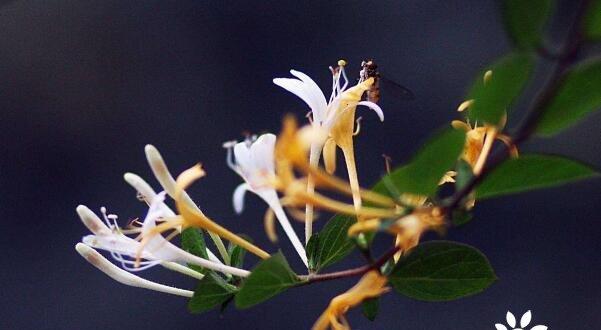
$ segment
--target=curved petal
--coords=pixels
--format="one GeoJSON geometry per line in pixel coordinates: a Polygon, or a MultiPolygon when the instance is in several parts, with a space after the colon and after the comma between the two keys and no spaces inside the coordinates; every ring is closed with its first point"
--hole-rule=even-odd
{"type": "Polygon", "coordinates": [[[79,205],[76,210],[82,222],[93,234],[98,235],[111,235],[112,233],[111,229],[107,227],[107,225],[92,211],[87,207],[83,205],[79,205]]]}
{"type": "Polygon", "coordinates": [[[246,183],[241,183],[235,190],[233,196],[233,207],[236,213],[238,214],[242,213],[244,205],[244,198],[246,191],[250,190],[250,186],[246,183]]]}
{"type": "Polygon", "coordinates": [[[509,311],[508,311],[506,315],[506,320],[508,324],[511,328],[515,328],[516,324],[516,319],[514,315],[509,311]]]}
{"type": "Polygon", "coordinates": [[[381,121],[384,121],[384,115],[383,111],[380,106],[379,107],[376,103],[368,101],[362,101],[357,103],[360,105],[368,107],[376,112],[381,121]]]}
{"type": "Polygon", "coordinates": [[[305,84],[307,93],[312,99],[316,107],[311,109],[315,110],[313,112],[313,117],[321,122],[324,118],[325,114],[324,112],[327,107],[327,103],[326,98],[322,91],[316,83],[307,75],[302,72],[294,70],[290,70],[290,73],[301,80],[305,84]]]}
{"type": "Polygon", "coordinates": [[[276,139],[276,135],[269,133],[260,136],[252,145],[250,149],[250,154],[251,160],[257,168],[270,174],[274,174],[274,154],[276,139]]]}
{"type": "Polygon", "coordinates": [[[319,88],[315,89],[301,80],[289,78],[277,78],[273,79],[274,84],[275,84],[294,94],[306,103],[312,111],[314,119],[318,121],[323,121],[323,117],[325,113],[325,108],[327,107],[327,103],[325,103],[325,97],[319,88]],[[318,97],[313,95],[321,95],[318,97]],[[321,99],[321,98],[323,98],[323,103],[321,99]]]}
{"type": "Polygon", "coordinates": [[[533,330],[547,330],[548,328],[547,326],[541,325],[536,325],[538,326],[534,326],[534,327],[530,329],[533,330]]]}
{"type": "Polygon", "coordinates": [[[239,142],[241,143],[237,143],[234,147],[234,152],[235,160],[238,166],[241,168],[242,172],[248,171],[250,170],[252,165],[250,157],[250,151],[246,143],[247,142],[239,142]]]}
{"type": "Polygon", "coordinates": [[[532,315],[530,310],[527,311],[527,312],[522,315],[520,322],[520,327],[524,328],[528,326],[531,321],[532,315]]]}
{"type": "Polygon", "coordinates": [[[495,326],[496,330],[508,330],[507,327],[506,327],[502,324],[497,324],[499,323],[495,324],[495,326]]]}

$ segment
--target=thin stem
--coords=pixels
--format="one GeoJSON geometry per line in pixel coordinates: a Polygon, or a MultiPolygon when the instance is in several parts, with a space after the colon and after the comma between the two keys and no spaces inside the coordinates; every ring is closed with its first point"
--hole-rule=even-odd
{"type": "Polygon", "coordinates": [[[589,0],[583,0],[580,4],[574,22],[570,28],[566,43],[559,54],[556,58],[557,63],[545,86],[540,91],[521,124],[511,138],[512,144],[493,153],[479,175],[474,175],[470,181],[461,189],[454,194],[446,203],[444,207],[447,214],[450,214],[461,202],[489,173],[506,159],[510,154],[511,148],[520,144],[529,138],[536,128],[537,123],[547,106],[551,101],[561,86],[567,69],[575,62],[577,54],[582,42],[581,22],[589,3],[589,0]]]}
{"type": "Polygon", "coordinates": [[[374,262],[371,264],[347,270],[329,273],[319,274],[313,274],[302,276],[300,276],[300,279],[307,282],[304,284],[326,281],[343,278],[363,275],[371,270],[375,270],[380,268],[400,250],[400,247],[396,246],[389,250],[374,262]]]}

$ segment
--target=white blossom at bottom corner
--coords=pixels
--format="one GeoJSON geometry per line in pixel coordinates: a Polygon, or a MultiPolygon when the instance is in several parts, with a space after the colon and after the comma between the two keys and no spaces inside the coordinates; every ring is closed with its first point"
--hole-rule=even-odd
{"type": "MultiPolygon", "coordinates": [[[[495,324],[496,330],[526,330],[526,329],[530,323],[532,318],[532,314],[530,310],[523,314],[520,320],[519,328],[516,327],[517,325],[516,317],[509,311],[507,312],[506,317],[506,321],[509,327],[499,323],[495,324]]],[[[546,330],[549,328],[544,325],[536,325],[528,330],[546,330]]]]}

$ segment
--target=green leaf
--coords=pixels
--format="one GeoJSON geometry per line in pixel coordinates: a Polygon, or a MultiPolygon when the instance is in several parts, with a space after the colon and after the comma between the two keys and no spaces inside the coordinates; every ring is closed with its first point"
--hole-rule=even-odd
{"type": "Polygon", "coordinates": [[[188,309],[193,313],[201,313],[212,309],[221,305],[233,297],[236,291],[235,287],[229,285],[219,276],[211,272],[204,277],[198,284],[194,293],[188,304],[188,309]]]}
{"type": "Polygon", "coordinates": [[[460,226],[466,224],[472,220],[474,215],[470,212],[466,210],[454,210],[452,216],[452,221],[453,225],[458,226],[460,226]]]}
{"type": "Polygon", "coordinates": [[[317,255],[319,243],[319,235],[318,233],[314,233],[309,240],[306,246],[306,254],[308,262],[309,270],[312,271],[316,271],[318,267],[318,260],[317,255]]]}
{"type": "MultiPolygon", "coordinates": [[[[188,228],[183,230],[181,234],[181,241],[182,249],[201,258],[208,259],[206,245],[202,231],[195,228],[188,228]]],[[[190,264],[187,266],[193,269],[204,274],[207,273],[207,270],[197,265],[192,265],[190,264]]]]}
{"type": "Polygon", "coordinates": [[[549,187],[563,184],[569,182],[593,177],[599,175],[593,169],[581,163],[559,156],[543,155],[531,154],[508,160],[502,163],[490,173],[476,189],[476,198],[480,199],[521,192],[539,188],[549,187]]]}
{"type": "Polygon", "coordinates": [[[472,295],[481,292],[492,284],[496,279],[494,272],[486,257],[478,250],[470,246],[458,243],[445,241],[433,241],[423,243],[410,250],[408,254],[402,257],[398,262],[388,279],[396,291],[411,298],[427,301],[448,301],[472,295]]]}
{"type": "Polygon", "coordinates": [[[355,245],[352,239],[348,237],[348,229],[356,222],[355,217],[339,214],[332,217],[325,225],[319,233],[319,238],[314,254],[315,266],[316,266],[315,270],[318,271],[339,261],[348,255],[354,249],[355,245]]]}
{"type": "Polygon", "coordinates": [[[364,300],[362,304],[362,311],[364,316],[371,321],[374,321],[378,313],[379,307],[379,297],[375,297],[377,298],[372,298],[364,300]]]}
{"type": "Polygon", "coordinates": [[[475,100],[469,109],[469,116],[472,121],[485,122],[495,125],[499,124],[512,102],[520,93],[528,80],[531,71],[533,67],[533,61],[531,56],[527,54],[514,53],[506,56],[494,63],[490,69],[493,72],[490,81],[484,84],[483,77],[483,72],[478,75],[470,90],[468,98],[475,100]]]}
{"type": "Polygon", "coordinates": [[[601,108],[601,61],[598,60],[578,66],[568,73],[563,82],[558,92],[548,105],[537,124],[536,133],[545,136],[551,136],[572,125],[583,118],[590,113],[601,108]]]}
{"type": "Polygon", "coordinates": [[[536,47],[540,45],[543,28],[551,10],[552,4],[552,0],[504,0],[503,14],[507,32],[517,47],[526,49],[536,47]]]}
{"type": "Polygon", "coordinates": [[[457,130],[449,128],[431,138],[408,164],[394,170],[389,174],[385,176],[375,185],[373,190],[380,193],[392,192],[394,198],[403,193],[408,193],[431,196],[437,192],[439,181],[448,170],[452,169],[462,150],[465,142],[465,132],[461,130],[457,130]]]}
{"type": "MultiPolygon", "coordinates": [[[[230,257],[230,265],[234,267],[241,268],[243,267],[244,259],[245,256],[247,251],[241,247],[237,245],[230,242],[227,249],[228,253],[230,257]]],[[[240,234],[241,238],[242,237],[249,242],[253,242],[251,238],[250,237],[246,235],[240,234]]]]}
{"type": "Polygon", "coordinates": [[[585,18],[585,33],[588,38],[593,39],[601,39],[601,0],[593,0],[588,9],[588,12],[585,18]]]}
{"type": "Polygon", "coordinates": [[[239,292],[236,294],[235,301],[237,307],[242,309],[247,308],[267,300],[291,287],[300,283],[300,281],[295,273],[291,269],[282,253],[278,252],[267,259],[261,261],[252,271],[249,277],[243,282],[239,292]]]}

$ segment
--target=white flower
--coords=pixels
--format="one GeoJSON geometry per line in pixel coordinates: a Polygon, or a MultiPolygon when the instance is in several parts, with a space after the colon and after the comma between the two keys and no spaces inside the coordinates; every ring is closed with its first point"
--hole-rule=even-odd
{"type": "Polygon", "coordinates": [[[372,102],[355,100],[352,105],[344,102],[348,84],[348,80],[346,76],[344,66],[340,65],[333,75],[332,91],[329,102],[326,102],[326,98],[323,92],[311,78],[302,72],[290,69],[290,73],[298,79],[290,78],[277,78],[273,79],[274,83],[301,98],[309,107],[312,113],[312,123],[323,128],[330,129],[338,118],[341,111],[347,110],[351,106],[362,105],[368,107],[376,112],[381,121],[385,120],[382,109],[376,104],[372,102]],[[340,84],[340,78],[344,78],[344,82],[342,86],[340,84]]]}
{"type": "Polygon", "coordinates": [[[116,281],[129,286],[143,288],[190,298],[193,296],[193,292],[161,284],[147,280],[126,271],[118,267],[113,264],[94,249],[82,243],[77,243],[75,248],[79,254],[98,269],[116,281]]]}
{"type": "Polygon", "coordinates": [[[233,196],[233,205],[236,212],[241,213],[243,209],[244,202],[244,198],[246,191],[250,191],[254,193],[264,200],[273,211],[280,224],[296,250],[304,264],[307,265],[306,253],[303,246],[291,225],[283,209],[276,191],[269,181],[275,177],[274,148],[275,148],[276,136],[272,134],[263,134],[254,141],[251,139],[235,144],[232,142],[225,143],[224,146],[228,150],[227,159],[227,165],[244,179],[245,183],[240,184],[235,190],[233,196]]]}
{"type": "MultiPolygon", "coordinates": [[[[104,207],[102,211],[106,224],[101,221],[89,208],[81,205],[76,209],[83,223],[94,234],[83,237],[82,242],[88,246],[109,251],[115,260],[119,261],[125,270],[134,271],[144,270],[167,261],[172,262],[193,264],[224,273],[243,277],[248,276],[249,272],[245,270],[228,266],[190,254],[171,243],[159,234],[152,236],[144,246],[138,241],[125,235],[129,231],[120,229],[116,223],[117,217],[113,215],[106,215],[104,207]],[[144,260],[135,268],[135,259],[138,255],[144,260]]],[[[174,215],[164,204],[165,192],[156,195],[151,204],[140,230],[133,230],[137,233],[146,234],[153,230],[158,219],[174,215]]]]}
{"type": "MultiPolygon", "coordinates": [[[[517,324],[515,316],[509,311],[507,312],[506,317],[506,321],[510,328],[508,328],[504,325],[499,323],[495,324],[496,330],[507,330],[511,329],[516,330],[526,330],[526,328],[530,323],[532,318],[532,314],[530,310],[523,314],[520,320],[520,327],[516,328],[517,324]]],[[[549,327],[542,325],[538,325],[531,328],[530,330],[547,330],[549,327]]]]}
{"type": "MultiPolygon", "coordinates": [[[[334,173],[336,160],[336,146],[340,147],[344,153],[349,179],[353,194],[353,200],[356,210],[360,210],[361,202],[358,180],[354,158],[353,141],[355,118],[355,110],[358,105],[366,106],[376,112],[382,122],[385,118],[382,110],[377,104],[367,101],[361,101],[364,92],[368,90],[374,82],[373,78],[362,80],[356,85],[346,90],[348,83],[344,67],[347,62],[340,60],[336,69],[329,68],[332,72],[332,92],[328,103],[324,94],[313,80],[302,72],[291,70],[290,73],[297,78],[274,78],[273,83],[300,97],[311,109],[313,127],[317,127],[327,131],[329,138],[321,142],[312,144],[310,153],[309,162],[311,166],[317,167],[323,151],[324,155],[324,160],[327,172],[334,173]],[[341,86],[341,78],[345,81],[341,86]]],[[[313,209],[312,204],[307,204],[305,222],[305,239],[307,243],[312,235],[313,209]]],[[[310,175],[307,184],[307,192],[311,195],[314,191],[314,183],[310,175]]]]}

